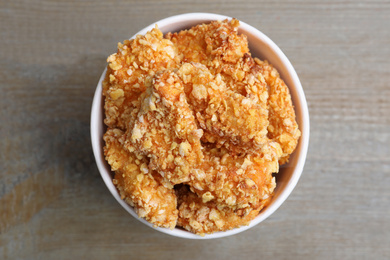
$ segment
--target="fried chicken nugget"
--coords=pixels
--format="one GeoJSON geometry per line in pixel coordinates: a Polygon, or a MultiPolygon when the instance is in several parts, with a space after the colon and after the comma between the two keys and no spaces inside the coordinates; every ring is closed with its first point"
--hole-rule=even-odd
{"type": "Polygon", "coordinates": [[[220,231],[224,231],[236,228],[244,225],[248,225],[258,214],[262,208],[269,204],[270,198],[264,199],[261,206],[255,209],[250,208],[237,210],[234,210],[230,208],[225,208],[218,205],[213,201],[205,202],[195,194],[190,191],[187,187],[183,186],[177,190],[179,215],[177,225],[180,226],[189,231],[199,235],[204,235],[220,231]]]}
{"type": "MultiPolygon", "coordinates": [[[[239,25],[239,20],[233,19],[229,22],[225,21],[199,25],[194,27],[189,30],[184,30],[178,33],[172,34],[167,34],[166,38],[171,40],[177,47],[179,51],[183,56],[181,59],[185,62],[200,62],[206,66],[215,75],[220,74],[223,80],[226,84],[227,89],[240,94],[246,97],[257,97],[257,103],[263,108],[269,109],[269,116],[268,137],[278,142],[282,147],[284,153],[279,162],[282,164],[286,163],[291,153],[295,150],[300,134],[295,118],[295,113],[292,104],[288,88],[280,77],[277,71],[269,64],[258,59],[253,59],[250,55],[246,36],[238,34],[237,29],[239,25]]],[[[219,137],[206,132],[203,139],[210,141],[219,137]]]]}
{"type": "Polygon", "coordinates": [[[105,124],[112,128],[119,128],[126,131],[128,123],[136,116],[137,111],[133,111],[140,107],[140,96],[146,89],[146,85],[150,83],[155,73],[163,69],[176,67],[179,61],[176,48],[171,41],[164,39],[161,31],[155,28],[143,36],[139,35],[134,40],[127,40],[123,43],[118,43],[118,49],[117,53],[110,55],[107,60],[108,64],[106,77],[103,83],[103,94],[105,97],[105,124]]]}
{"type": "Polygon", "coordinates": [[[221,74],[223,81],[226,82],[227,88],[246,97],[251,94],[259,94],[260,100],[264,102],[267,98],[266,85],[264,81],[254,68],[255,63],[249,51],[247,36],[238,33],[239,20],[233,19],[230,21],[215,21],[208,24],[202,24],[194,27],[189,30],[184,30],[178,33],[168,33],[165,37],[173,42],[181,56],[182,62],[196,62],[204,64],[210,70],[213,75],[221,74]]]}
{"type": "Polygon", "coordinates": [[[269,142],[262,147],[257,153],[248,154],[244,157],[233,157],[228,150],[224,148],[219,149],[206,147],[204,151],[205,157],[201,166],[196,169],[191,177],[189,184],[192,191],[202,198],[203,202],[214,201],[218,205],[230,208],[236,210],[250,208],[256,209],[262,205],[262,200],[268,198],[272,193],[275,186],[275,180],[271,173],[279,171],[278,159],[282,152],[279,144],[275,142],[269,142]]]}
{"type": "Polygon", "coordinates": [[[130,141],[126,144],[129,150],[135,150],[150,158],[150,168],[159,172],[163,177],[168,179],[172,184],[176,184],[186,182],[190,180],[190,171],[200,163],[203,157],[200,140],[203,131],[197,127],[193,114],[186,100],[183,85],[177,75],[170,71],[165,71],[160,73],[153,79],[153,83],[148,89],[133,129],[129,130],[127,136],[130,141]]]}
{"type": "MultiPolygon", "coordinates": [[[[221,133],[214,133],[207,130],[204,134],[202,141],[217,143],[219,147],[223,144],[236,153],[243,153],[253,150],[258,149],[259,145],[253,145],[262,143],[259,137],[265,137],[268,124],[267,102],[268,96],[267,86],[254,61],[249,52],[248,43],[246,36],[238,34],[237,29],[239,25],[239,20],[233,19],[230,21],[215,21],[208,24],[204,24],[173,34],[167,34],[166,38],[171,40],[177,47],[182,56],[182,62],[186,62],[201,63],[206,66],[212,75],[218,75],[218,79],[224,82],[224,92],[229,98],[224,97],[223,102],[234,113],[234,117],[227,116],[226,118],[231,119],[237,118],[236,114],[251,112],[245,119],[240,115],[239,121],[244,121],[248,123],[246,133],[241,132],[241,138],[254,140],[254,135],[257,135],[257,142],[240,141],[239,134],[235,133],[235,138],[229,140],[231,141],[226,143],[226,138],[221,137],[221,133]],[[241,110],[240,104],[256,103],[256,112],[253,109],[241,110]],[[258,120],[253,120],[256,116],[258,120]]],[[[237,122],[226,122],[228,125],[237,126],[237,122]]],[[[213,111],[209,109],[210,115],[213,111]]],[[[200,122],[204,122],[197,117],[200,122]]]]}
{"type": "Polygon", "coordinates": [[[295,149],[301,134],[296,121],[295,113],[288,87],[286,85],[275,68],[266,61],[260,61],[259,59],[255,59],[256,63],[260,66],[260,71],[263,75],[269,87],[269,97],[268,101],[269,111],[269,116],[268,137],[272,140],[278,142],[281,146],[283,153],[279,161],[281,165],[288,162],[289,157],[295,149]]]}
{"type": "Polygon", "coordinates": [[[197,121],[205,132],[204,136],[202,140],[206,142],[216,143],[218,147],[224,145],[230,150],[236,152],[241,152],[246,149],[258,149],[267,141],[268,113],[267,109],[259,105],[255,98],[247,98],[239,94],[226,89],[226,85],[222,80],[220,74],[213,76],[207,68],[207,67],[199,63],[185,63],[179,69],[177,73],[183,81],[185,85],[184,90],[186,92],[188,101],[196,116],[197,121]]]}
{"type": "Polygon", "coordinates": [[[144,218],[152,224],[159,226],[173,229],[176,225],[178,215],[177,204],[177,199],[172,186],[162,178],[159,174],[148,169],[145,159],[137,156],[123,147],[124,139],[124,132],[118,129],[108,129],[104,136],[104,140],[107,144],[104,148],[104,152],[106,159],[111,166],[112,171],[116,171],[113,181],[119,191],[121,198],[133,207],[139,216],[144,218]]]}
{"type": "Polygon", "coordinates": [[[236,32],[240,22],[236,19],[231,19],[233,20],[213,21],[208,24],[202,24],[195,26],[188,30],[183,30],[178,33],[170,33],[166,34],[165,38],[171,40],[178,49],[182,62],[198,62],[203,64],[210,68],[213,67],[218,67],[218,63],[213,65],[212,63],[225,62],[235,63],[249,51],[247,39],[245,35],[240,35],[236,32]]]}

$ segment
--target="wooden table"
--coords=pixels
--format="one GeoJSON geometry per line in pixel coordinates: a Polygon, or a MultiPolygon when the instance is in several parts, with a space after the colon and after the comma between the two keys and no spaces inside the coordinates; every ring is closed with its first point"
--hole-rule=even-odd
{"type": "Polygon", "coordinates": [[[122,1],[118,0],[90,1],[11,1],[1,0],[0,5],[0,119],[0,259],[364,259],[390,259],[390,29],[390,1],[247,1],[122,1]],[[302,82],[310,110],[311,130],[309,153],[302,177],[289,199],[267,220],[250,230],[231,237],[207,241],[195,241],[171,237],[148,228],[129,215],[113,198],[105,186],[96,167],[91,148],[89,126],[91,102],[98,79],[106,64],[106,57],[115,51],[117,42],[124,40],[142,28],[162,18],[176,14],[199,11],[218,13],[238,18],[261,30],[278,44],[293,64],[302,82]]]}

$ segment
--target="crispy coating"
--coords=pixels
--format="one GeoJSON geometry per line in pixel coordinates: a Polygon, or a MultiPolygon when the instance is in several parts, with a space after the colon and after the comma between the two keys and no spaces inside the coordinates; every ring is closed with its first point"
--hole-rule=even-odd
{"type": "Polygon", "coordinates": [[[271,196],[275,187],[275,180],[271,173],[277,172],[279,168],[278,161],[281,154],[281,149],[278,143],[273,142],[269,142],[255,153],[248,154],[243,157],[235,157],[225,148],[220,149],[216,148],[204,150],[205,157],[202,164],[194,172],[189,183],[191,190],[197,194],[205,202],[214,201],[219,205],[230,208],[235,210],[251,208],[256,209],[263,205],[263,200],[271,196]]]}
{"type": "Polygon", "coordinates": [[[205,132],[203,139],[204,142],[216,143],[218,147],[224,145],[232,152],[240,152],[248,150],[257,150],[267,141],[268,111],[264,103],[261,106],[256,98],[246,97],[227,89],[225,83],[219,74],[213,76],[206,66],[199,63],[184,63],[177,72],[184,83],[188,101],[196,116],[196,118],[200,126],[205,132]]]}
{"type": "Polygon", "coordinates": [[[221,61],[225,62],[236,63],[245,53],[249,53],[248,43],[245,35],[241,35],[236,32],[239,25],[239,20],[233,19],[230,21],[213,21],[208,24],[200,24],[188,30],[183,30],[177,33],[170,33],[166,34],[165,38],[173,42],[177,48],[182,62],[196,62],[201,63],[211,68],[211,63],[221,61]]]}
{"type": "Polygon", "coordinates": [[[256,58],[256,63],[260,66],[261,70],[260,71],[263,75],[269,87],[269,97],[268,101],[269,113],[269,119],[270,123],[268,127],[268,137],[280,144],[283,151],[283,153],[279,161],[281,165],[288,162],[289,157],[296,148],[301,133],[295,118],[295,113],[288,87],[280,77],[280,76],[276,69],[266,61],[262,61],[256,58]]]}
{"type": "MultiPolygon", "coordinates": [[[[209,93],[210,101],[216,103],[212,106],[208,106],[208,111],[203,110],[215,120],[219,118],[215,112],[224,105],[227,109],[224,114],[225,125],[218,123],[216,127],[209,122],[207,126],[216,131],[205,131],[202,141],[216,143],[218,147],[224,145],[234,153],[244,153],[258,149],[267,133],[268,121],[268,108],[267,104],[268,94],[268,88],[259,68],[250,55],[246,36],[237,34],[238,21],[234,19],[229,22],[214,21],[207,25],[201,25],[173,34],[167,34],[166,38],[171,40],[177,47],[178,51],[182,56],[182,62],[202,63],[216,79],[224,84],[217,84],[219,91],[210,86],[206,89],[213,92],[209,93]],[[232,132],[233,128],[244,131],[232,132]],[[227,137],[226,132],[230,132],[227,137]]],[[[195,84],[195,97],[202,95],[205,100],[205,88],[204,81],[211,80],[207,76],[202,78],[196,77],[195,80],[190,78],[195,84]]],[[[196,113],[199,123],[204,123],[203,113],[196,113]]],[[[186,74],[192,74],[203,70],[196,67],[196,72],[186,74]]],[[[179,71],[190,66],[183,66],[179,71]]]]}
{"type": "Polygon", "coordinates": [[[262,205],[255,209],[250,208],[234,210],[230,208],[222,207],[213,201],[205,202],[195,194],[190,191],[188,187],[183,186],[177,189],[179,216],[177,225],[189,231],[203,236],[203,235],[221,231],[230,230],[245,225],[247,225],[257,216],[261,209],[268,205],[271,197],[264,199],[262,205]]]}
{"type": "Polygon", "coordinates": [[[145,35],[118,44],[118,51],[109,57],[106,77],[103,84],[105,123],[109,128],[103,137],[106,143],[104,150],[106,159],[115,173],[114,183],[125,201],[134,207],[139,216],[158,226],[171,228],[178,226],[200,235],[232,229],[249,223],[271,200],[276,184],[273,174],[279,172],[279,165],[287,162],[290,155],[295,149],[300,135],[289,91],[277,72],[268,62],[251,57],[246,36],[238,33],[239,20],[233,19],[198,25],[188,30],[163,35],[156,27],[145,35]]]}
{"type": "Polygon", "coordinates": [[[164,69],[176,67],[178,61],[176,47],[168,40],[164,39],[160,30],[155,28],[144,36],[138,35],[134,40],[127,40],[123,43],[118,43],[118,52],[110,55],[107,60],[109,64],[107,68],[106,78],[103,83],[103,94],[105,97],[105,124],[112,128],[119,128],[126,131],[128,123],[135,117],[136,113],[135,109],[139,108],[141,100],[140,96],[147,88],[156,72],[164,69]]]}
{"type": "Polygon", "coordinates": [[[268,98],[267,87],[265,82],[248,49],[248,42],[246,36],[236,32],[239,25],[238,20],[233,19],[230,21],[215,21],[208,24],[197,25],[189,30],[184,30],[174,34],[168,33],[165,37],[174,43],[183,62],[195,62],[204,64],[210,70],[213,75],[221,74],[223,80],[226,84],[227,88],[246,97],[251,96],[257,96],[261,105],[265,108],[266,99],[268,98]]]}
{"type": "Polygon", "coordinates": [[[115,173],[113,181],[119,191],[122,198],[133,207],[139,216],[144,218],[151,223],[161,227],[174,228],[176,224],[178,213],[176,208],[177,200],[172,186],[155,172],[149,170],[145,159],[141,157],[137,157],[135,154],[128,151],[123,147],[124,139],[124,132],[118,129],[108,129],[104,136],[104,140],[106,144],[104,148],[104,152],[106,159],[115,173]]]}
{"type": "Polygon", "coordinates": [[[197,128],[194,116],[186,100],[183,85],[177,75],[169,71],[165,71],[155,76],[152,84],[146,92],[141,108],[135,121],[134,127],[128,131],[127,136],[128,143],[126,144],[129,150],[137,152],[150,158],[149,168],[156,170],[173,184],[183,183],[189,181],[190,177],[190,170],[195,166],[200,163],[203,157],[200,141],[203,131],[197,128]]]}

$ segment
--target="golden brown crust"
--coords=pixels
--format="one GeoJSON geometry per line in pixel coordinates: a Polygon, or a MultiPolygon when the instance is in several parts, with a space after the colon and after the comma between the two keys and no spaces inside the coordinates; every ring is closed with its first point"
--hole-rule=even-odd
{"type": "Polygon", "coordinates": [[[165,178],[173,184],[183,183],[189,181],[190,177],[190,170],[199,163],[203,157],[200,141],[203,131],[198,128],[191,110],[188,105],[184,92],[183,86],[177,75],[169,71],[165,71],[155,76],[152,85],[148,89],[142,103],[141,108],[135,120],[134,127],[129,129],[127,133],[127,148],[149,158],[150,159],[149,168],[156,170],[165,178]]]}
{"type": "Polygon", "coordinates": [[[172,186],[162,178],[155,172],[149,171],[145,159],[141,157],[137,157],[135,154],[128,151],[123,147],[124,140],[124,132],[118,129],[108,129],[104,136],[104,140],[106,144],[104,148],[104,152],[106,159],[115,173],[113,181],[118,189],[122,199],[123,199],[134,208],[138,215],[155,225],[172,229],[176,226],[176,222],[178,214],[176,197],[172,186]]]}
{"type": "Polygon", "coordinates": [[[202,140],[205,142],[214,143],[219,147],[223,145],[232,152],[237,153],[244,153],[251,151],[258,150],[267,141],[268,111],[266,108],[266,102],[261,102],[255,97],[245,97],[228,89],[220,74],[213,76],[206,66],[198,63],[184,63],[177,72],[179,76],[183,81],[185,85],[184,89],[187,94],[188,101],[196,116],[198,123],[205,133],[202,140]]]}
{"type": "Polygon", "coordinates": [[[239,25],[239,20],[233,19],[230,21],[226,20],[222,21],[214,21],[208,24],[200,24],[188,30],[184,30],[174,34],[169,33],[164,37],[173,42],[174,45],[177,46],[180,57],[183,62],[196,62],[201,63],[211,68],[211,63],[216,62],[219,60],[224,62],[235,63],[249,51],[247,39],[245,35],[240,35],[236,32],[239,25]]]}
{"type": "Polygon", "coordinates": [[[139,107],[140,103],[140,95],[145,91],[153,76],[158,71],[168,68],[174,68],[178,61],[176,48],[171,42],[163,38],[161,31],[156,28],[149,32],[144,36],[138,35],[134,40],[127,40],[123,43],[118,43],[118,51],[107,58],[108,63],[106,78],[103,84],[103,94],[105,97],[105,124],[112,128],[119,128],[123,130],[127,129],[127,125],[134,116],[133,110],[139,107]]]}
{"type": "Polygon", "coordinates": [[[288,162],[289,157],[296,148],[301,133],[295,118],[295,113],[288,87],[280,77],[280,76],[276,69],[266,61],[261,61],[256,58],[256,63],[260,66],[261,70],[260,70],[264,77],[269,87],[269,97],[268,101],[269,115],[268,137],[280,144],[283,151],[283,154],[279,160],[280,165],[288,162]]]}
{"type": "Polygon", "coordinates": [[[263,205],[255,209],[250,208],[234,210],[226,207],[222,207],[213,201],[205,202],[195,194],[190,191],[187,187],[183,186],[177,190],[179,214],[178,221],[178,226],[179,226],[189,231],[203,236],[203,235],[221,231],[230,230],[245,225],[247,225],[256,217],[263,207],[267,206],[270,200],[270,197],[263,201],[263,205]]]}
{"type": "Polygon", "coordinates": [[[281,153],[280,145],[271,141],[255,153],[250,153],[243,157],[232,156],[230,152],[224,148],[220,149],[216,148],[208,149],[206,148],[204,152],[205,157],[202,164],[194,169],[190,182],[188,182],[192,191],[198,195],[204,202],[213,201],[221,206],[230,208],[234,210],[251,208],[256,209],[262,206],[264,200],[271,196],[275,187],[275,180],[271,173],[278,172],[278,159],[281,153]]]}
{"type": "Polygon", "coordinates": [[[104,136],[106,144],[104,149],[106,158],[115,174],[114,182],[124,200],[135,208],[139,215],[157,226],[173,228],[177,225],[197,234],[204,234],[227,230],[248,224],[271,200],[276,183],[273,176],[279,169],[279,165],[286,162],[296,146],[300,135],[288,88],[271,65],[251,57],[246,36],[237,33],[238,21],[233,19],[199,25],[187,30],[165,36],[156,28],[146,34],[118,45],[118,52],[108,58],[109,64],[103,86],[103,94],[105,98],[105,124],[109,127],[104,136]]]}

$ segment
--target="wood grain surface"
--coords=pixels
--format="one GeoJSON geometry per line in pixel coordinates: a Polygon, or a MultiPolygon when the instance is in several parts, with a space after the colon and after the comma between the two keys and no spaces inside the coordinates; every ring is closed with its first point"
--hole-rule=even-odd
{"type": "Polygon", "coordinates": [[[87,0],[83,1],[33,0],[0,1],[0,259],[390,259],[390,13],[390,1],[385,1],[153,1],[87,0]],[[186,240],[168,236],[148,228],[129,215],[114,199],[105,186],[97,170],[91,148],[89,126],[91,102],[98,79],[106,64],[106,57],[115,51],[117,42],[122,41],[146,26],[164,17],[187,12],[212,12],[235,17],[261,30],[278,44],[293,64],[302,82],[309,106],[311,125],[309,153],[302,177],[288,200],[268,219],[254,228],[231,237],[207,241],[186,240]]]}

